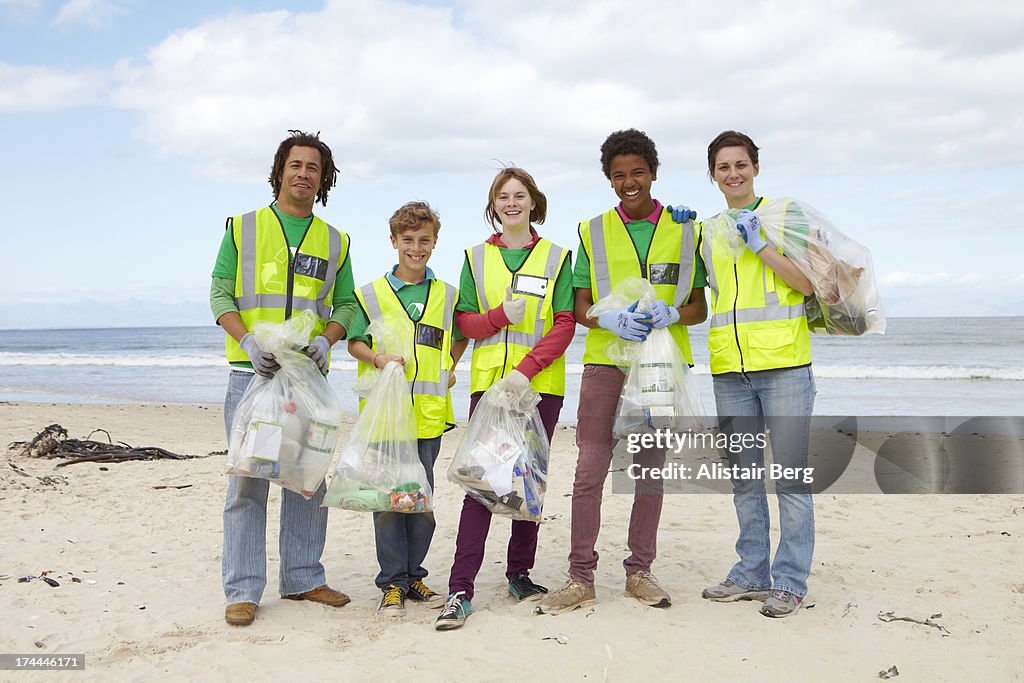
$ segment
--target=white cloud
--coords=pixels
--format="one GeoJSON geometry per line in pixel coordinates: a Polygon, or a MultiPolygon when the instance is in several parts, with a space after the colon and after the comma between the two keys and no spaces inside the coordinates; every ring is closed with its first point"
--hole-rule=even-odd
{"type": "Polygon", "coordinates": [[[105,101],[110,76],[108,72],[93,69],[76,71],[46,66],[22,66],[0,63],[0,113],[18,113],[47,111],[93,105],[105,101]]]}
{"type": "Polygon", "coordinates": [[[56,25],[69,24],[83,24],[96,28],[107,24],[114,16],[125,11],[115,3],[104,0],[69,0],[60,9],[54,21],[56,25]]]}
{"type": "MultiPolygon", "coordinates": [[[[959,38],[943,41],[943,26],[953,35],[963,13],[930,6],[926,26],[910,21],[915,3],[897,3],[903,11],[878,12],[874,3],[800,3],[780,12],[776,3],[714,5],[656,2],[637,8],[613,2],[561,2],[521,6],[509,14],[505,2],[467,2],[454,9],[390,2],[328,2],[320,13],[235,14],[174,33],[150,51],[116,92],[116,103],[143,115],[138,134],[165,154],[194,157],[207,175],[246,177],[289,128],[321,130],[350,173],[354,167],[366,174],[464,170],[489,165],[492,158],[513,159],[550,175],[593,169],[596,144],[611,130],[632,125],[649,131],[665,157],[700,159],[708,139],[725,127],[738,127],[753,134],[773,166],[809,173],[873,172],[882,169],[956,169],[1024,162],[1024,149],[1004,142],[1024,135],[1024,116],[1016,105],[1024,96],[1024,48],[1019,40],[968,52],[959,38]]],[[[995,23],[1014,23],[1021,10],[988,2],[985,17],[995,23]]],[[[686,171],[700,174],[699,163],[686,171]]]]}
{"type": "Polygon", "coordinates": [[[36,16],[41,8],[41,0],[0,0],[0,7],[4,12],[4,17],[11,21],[21,23],[27,22],[36,16]]]}

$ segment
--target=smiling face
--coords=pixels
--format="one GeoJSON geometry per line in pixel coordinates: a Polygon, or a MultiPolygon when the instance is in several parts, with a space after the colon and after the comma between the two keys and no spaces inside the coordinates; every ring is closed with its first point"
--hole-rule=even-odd
{"type": "Polygon", "coordinates": [[[758,164],[752,162],[747,149],[741,146],[729,146],[720,148],[716,154],[712,177],[725,197],[730,208],[742,208],[754,202],[756,197],[752,180],[758,175],[759,169],[758,164]]]}
{"type": "Polygon", "coordinates": [[[637,219],[647,218],[655,209],[655,203],[651,195],[651,187],[656,178],[656,172],[652,172],[648,163],[642,156],[635,154],[621,154],[612,158],[609,164],[609,175],[613,189],[622,203],[624,211],[630,218],[637,219]]]}
{"type": "Polygon", "coordinates": [[[424,220],[415,229],[405,230],[391,237],[392,244],[398,253],[398,267],[393,274],[404,282],[417,283],[424,279],[428,261],[436,244],[435,227],[430,223],[424,220]]]}
{"type": "Polygon", "coordinates": [[[311,147],[295,145],[290,149],[281,174],[281,186],[277,199],[279,208],[290,215],[301,217],[309,215],[321,183],[322,173],[322,161],[320,151],[311,147]]]}
{"type": "Polygon", "coordinates": [[[516,178],[511,178],[499,188],[493,202],[493,210],[502,224],[502,231],[516,231],[529,230],[531,212],[537,207],[525,184],[516,178]]]}

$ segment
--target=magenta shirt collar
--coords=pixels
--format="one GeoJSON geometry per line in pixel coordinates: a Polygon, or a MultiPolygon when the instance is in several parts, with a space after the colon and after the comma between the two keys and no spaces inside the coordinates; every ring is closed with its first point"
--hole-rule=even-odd
{"type": "Polygon", "coordinates": [[[626,224],[640,220],[646,220],[655,226],[657,224],[662,212],[662,204],[656,199],[654,199],[655,209],[649,216],[644,219],[633,219],[628,217],[623,208],[622,202],[619,203],[616,208],[624,224],[626,224]]]}

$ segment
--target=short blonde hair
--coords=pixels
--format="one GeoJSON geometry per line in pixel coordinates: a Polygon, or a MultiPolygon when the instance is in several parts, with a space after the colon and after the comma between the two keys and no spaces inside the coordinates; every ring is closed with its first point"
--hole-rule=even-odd
{"type": "Polygon", "coordinates": [[[397,237],[400,233],[418,229],[424,222],[432,226],[435,239],[437,238],[441,225],[439,216],[426,201],[415,201],[407,203],[394,212],[389,221],[390,230],[392,237],[397,237]]]}

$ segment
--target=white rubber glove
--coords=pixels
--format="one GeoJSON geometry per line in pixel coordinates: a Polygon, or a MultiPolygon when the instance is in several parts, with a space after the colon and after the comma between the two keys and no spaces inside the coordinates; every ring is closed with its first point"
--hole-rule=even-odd
{"type": "Polygon", "coordinates": [[[506,392],[514,399],[521,397],[531,386],[531,381],[520,371],[513,369],[503,378],[499,381],[506,392]]]}
{"type": "Polygon", "coordinates": [[[306,355],[313,360],[322,374],[326,375],[328,370],[328,356],[331,346],[330,342],[323,335],[319,335],[312,339],[306,350],[306,355]]]}
{"type": "Polygon", "coordinates": [[[520,324],[525,317],[526,305],[526,300],[523,298],[514,299],[511,285],[506,290],[506,298],[502,304],[503,309],[506,316],[512,325],[520,324]]]}
{"type": "Polygon", "coordinates": [[[252,333],[247,333],[239,342],[240,347],[246,352],[250,359],[254,372],[259,375],[266,378],[272,377],[281,368],[273,354],[262,350],[252,333]]]}

